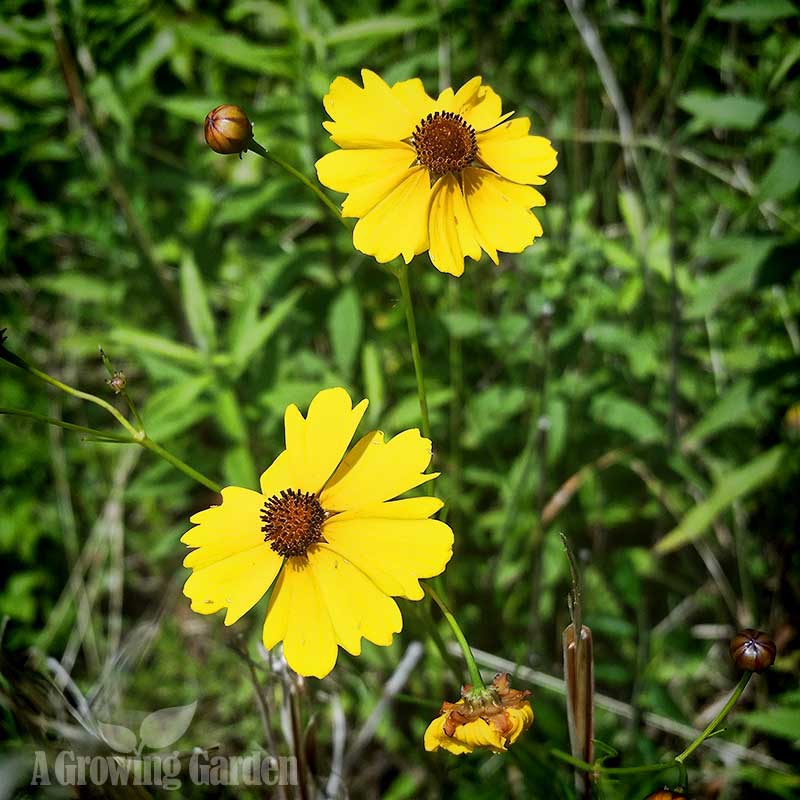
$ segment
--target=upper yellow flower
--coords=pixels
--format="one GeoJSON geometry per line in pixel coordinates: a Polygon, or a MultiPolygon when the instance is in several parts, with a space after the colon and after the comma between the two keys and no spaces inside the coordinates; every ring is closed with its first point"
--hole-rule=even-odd
{"type": "Polygon", "coordinates": [[[354,406],[344,388],[322,390],[312,401],[305,419],[294,404],[285,409],[286,448],[260,478],[261,493],[235,486],[222,489],[223,503],[192,515],[194,526],[181,540],[194,549],[183,562],[193,570],[183,589],[194,611],[207,615],[226,607],[225,625],[232,625],[259,601],[276,579],[263,629],[263,644],[269,649],[282,640],[287,664],[302,675],[326,676],[336,663],[339,645],[355,656],[360,654],[362,637],[379,645],[390,645],[393,634],[402,630],[402,618],[392,595],[419,601],[424,595],[418,579],[441,574],[452,554],[453,532],[444,522],[428,519],[444,505],[437,498],[419,497],[390,501],[398,495],[437,477],[438,473],[423,474],[431,459],[431,443],[415,429],[405,431],[386,441],[380,431],[369,432],[344,456],[369,401],[365,400],[354,406]]]}
{"type": "Polygon", "coordinates": [[[533,723],[534,714],[530,704],[526,699],[530,692],[511,689],[507,674],[500,673],[496,676],[491,686],[484,689],[474,689],[469,685],[462,688],[462,698],[456,703],[444,702],[438,717],[431,722],[424,735],[424,746],[427,751],[434,751],[440,748],[457,755],[472,752],[476,749],[486,749],[495,753],[505,752],[533,723]]]}
{"type": "Polygon", "coordinates": [[[321,158],[316,164],[319,181],[333,190],[349,193],[342,207],[343,216],[360,218],[353,232],[354,247],[384,263],[402,254],[406,263],[426,249],[438,270],[456,275],[463,274],[465,255],[477,261],[483,249],[497,265],[498,251],[520,253],[543,231],[531,208],[545,204],[544,196],[527,184],[544,184],[543,176],[555,169],[558,156],[546,138],[529,135],[529,118],[508,119],[513,112],[502,114],[500,97],[477,76],[454,93],[449,87],[434,100],[427,95],[419,78],[388,85],[376,74],[364,68],[362,73],[363,88],[343,77],[335,78],[323,103],[332,121],[323,123],[340,149],[321,158]]]}

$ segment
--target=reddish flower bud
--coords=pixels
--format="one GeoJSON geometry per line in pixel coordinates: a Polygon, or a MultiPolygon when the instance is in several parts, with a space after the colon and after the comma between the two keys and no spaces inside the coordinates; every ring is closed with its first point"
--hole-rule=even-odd
{"type": "Polygon", "coordinates": [[[245,112],[238,106],[227,104],[223,104],[210,111],[205,120],[204,133],[206,142],[211,149],[220,154],[232,154],[245,152],[252,139],[252,126],[245,112]]]}
{"type": "Polygon", "coordinates": [[[769,667],[774,663],[777,650],[775,642],[764,632],[749,628],[739,632],[730,642],[730,656],[739,669],[760,673],[769,667]]]}
{"type": "Polygon", "coordinates": [[[668,789],[664,789],[655,792],[647,796],[644,800],[687,800],[686,795],[681,791],[673,791],[668,789]]]}

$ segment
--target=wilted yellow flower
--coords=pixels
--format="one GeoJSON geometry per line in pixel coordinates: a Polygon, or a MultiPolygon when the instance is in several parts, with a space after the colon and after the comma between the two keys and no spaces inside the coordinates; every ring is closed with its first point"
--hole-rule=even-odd
{"type": "Polygon", "coordinates": [[[545,205],[545,198],[529,184],[544,184],[544,177],[556,167],[557,155],[547,138],[529,135],[531,120],[502,113],[501,98],[477,76],[457,91],[448,88],[435,99],[428,96],[419,78],[388,85],[376,74],[365,69],[362,73],[363,88],[343,77],[335,78],[323,103],[332,121],[323,123],[340,149],[316,162],[319,181],[329,188],[349,195],[342,205],[343,216],[360,218],[353,232],[354,247],[384,263],[402,254],[406,263],[428,249],[432,263],[441,271],[461,276],[466,256],[478,261],[483,249],[497,265],[498,251],[520,253],[542,234],[542,227],[530,208],[545,205]]]}
{"type": "Polygon", "coordinates": [[[275,580],[263,629],[263,643],[268,650],[282,640],[287,664],[302,675],[325,676],[335,665],[339,646],[359,656],[362,637],[378,645],[390,645],[393,634],[402,630],[402,617],[393,596],[419,600],[424,596],[418,580],[442,573],[452,554],[453,533],[445,523],[430,518],[444,503],[433,497],[391,499],[438,476],[438,472],[423,474],[431,459],[431,442],[414,429],[405,431],[386,441],[380,431],[369,432],[344,455],[367,407],[367,399],[354,406],[344,388],[322,390],[312,401],[305,419],[294,404],[285,409],[286,448],[260,478],[261,492],[233,486],[222,490],[223,503],[193,515],[194,526],[181,540],[194,549],[183,562],[193,570],[183,589],[194,611],[207,615],[226,607],[225,625],[232,625],[260,600],[275,580]]]}
{"type": "Polygon", "coordinates": [[[462,688],[462,699],[455,703],[444,702],[439,717],[432,721],[425,732],[424,743],[426,751],[434,751],[441,748],[457,755],[472,752],[476,749],[485,749],[498,753],[506,751],[533,723],[534,713],[526,699],[531,692],[514,690],[510,688],[507,674],[498,674],[489,688],[475,691],[469,685],[462,688]]]}

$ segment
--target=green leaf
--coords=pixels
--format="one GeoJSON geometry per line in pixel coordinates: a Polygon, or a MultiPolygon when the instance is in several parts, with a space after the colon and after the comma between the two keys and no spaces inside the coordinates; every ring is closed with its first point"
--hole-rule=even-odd
{"type": "Polygon", "coordinates": [[[708,127],[717,127],[726,129],[753,130],[767,110],[767,104],[759,99],[740,95],[720,95],[705,91],[693,91],[685,94],[678,100],[679,106],[695,117],[695,130],[701,130],[708,127]]]}
{"type": "Polygon", "coordinates": [[[76,271],[70,271],[56,274],[49,277],[43,277],[36,280],[34,285],[53,293],[79,302],[104,303],[114,304],[120,301],[124,295],[125,288],[122,283],[114,283],[104,279],[95,278],[76,271]]]}
{"type": "Polygon", "coordinates": [[[366,396],[370,402],[367,412],[368,419],[373,426],[377,425],[385,406],[385,381],[380,354],[376,345],[372,342],[366,342],[362,350],[362,365],[363,383],[366,396]]]}
{"type": "Polygon", "coordinates": [[[624,432],[639,443],[663,441],[664,437],[664,426],[658,422],[652,414],[637,403],[614,393],[610,392],[594,397],[591,403],[590,412],[593,418],[602,425],[624,432]]]}
{"type": "Polygon", "coordinates": [[[209,409],[207,404],[198,402],[201,395],[211,385],[211,376],[204,374],[171,384],[152,395],[145,406],[142,414],[147,433],[157,441],[174,436],[185,430],[208,413],[209,409]]]}
{"type": "Polygon", "coordinates": [[[692,508],[683,518],[678,525],[656,544],[655,551],[660,554],[669,552],[701,536],[719,514],[736,500],[747,495],[772,479],[778,471],[785,454],[784,445],[777,445],[741,467],[729,473],[717,483],[705,501],[692,508]]]}
{"type": "Polygon", "coordinates": [[[290,292],[269,311],[253,325],[252,329],[242,329],[233,345],[232,357],[235,365],[237,373],[241,373],[247,366],[251,358],[264,347],[270,338],[289,316],[304,293],[304,288],[295,288],[290,292]]]}
{"type": "Polygon", "coordinates": [[[268,46],[252,42],[235,33],[229,33],[214,25],[193,23],[176,23],[172,28],[183,41],[204,52],[221,62],[258,73],[291,77],[293,69],[292,51],[287,47],[268,46]]]}
{"type": "Polygon", "coordinates": [[[360,298],[358,292],[354,286],[348,286],[342,290],[331,304],[328,317],[328,328],[335,362],[345,377],[349,377],[352,372],[360,348],[364,325],[360,298]]]}
{"type": "Polygon", "coordinates": [[[436,21],[436,16],[432,14],[419,14],[412,17],[388,14],[383,14],[332,28],[325,38],[326,43],[330,45],[339,44],[367,39],[391,38],[406,34],[414,30],[429,26],[436,21]]]}
{"type": "Polygon", "coordinates": [[[722,396],[684,436],[683,441],[684,446],[688,448],[695,448],[705,440],[722,430],[739,425],[753,424],[756,416],[754,409],[758,401],[751,393],[750,380],[741,380],[728,389],[722,396]]]}
{"type": "Polygon", "coordinates": [[[744,725],[769,735],[800,743],[800,725],[798,721],[800,717],[800,708],[792,708],[772,707],[772,708],[740,714],[738,718],[744,725]]]}
{"type": "Polygon", "coordinates": [[[636,252],[641,256],[645,254],[646,248],[646,240],[645,236],[646,222],[644,209],[638,194],[630,189],[623,189],[619,194],[618,202],[623,219],[634,242],[636,252]]]}
{"type": "Polygon", "coordinates": [[[752,290],[760,267],[777,243],[778,239],[769,237],[729,237],[714,244],[717,249],[708,251],[711,258],[716,253],[723,257],[733,256],[733,260],[726,266],[714,274],[702,276],[696,285],[692,299],[686,304],[685,315],[690,318],[702,317],[710,314],[735,295],[752,290]]]}
{"type": "Polygon", "coordinates": [[[711,15],[718,19],[733,22],[769,22],[797,15],[797,8],[788,0],[736,0],[713,11],[711,15]]]}
{"type": "Polygon", "coordinates": [[[761,196],[772,199],[782,199],[791,195],[800,187],[800,148],[787,146],[778,150],[773,159],[767,171],[761,180],[759,186],[759,192],[761,196]]]}
{"type": "Polygon", "coordinates": [[[241,443],[226,451],[222,461],[223,474],[227,483],[238,486],[255,488],[257,484],[256,477],[256,469],[249,448],[246,443],[241,443]]]}
{"type": "Polygon", "coordinates": [[[213,316],[209,304],[203,280],[193,258],[190,254],[186,254],[182,260],[180,274],[181,292],[184,310],[193,337],[200,350],[206,353],[213,351],[216,341],[213,316]]]}
{"type": "Polygon", "coordinates": [[[204,360],[201,354],[192,348],[157,335],[131,328],[117,328],[112,330],[110,336],[115,343],[125,346],[134,352],[140,350],[156,354],[180,363],[198,366],[203,364],[204,360]]]}

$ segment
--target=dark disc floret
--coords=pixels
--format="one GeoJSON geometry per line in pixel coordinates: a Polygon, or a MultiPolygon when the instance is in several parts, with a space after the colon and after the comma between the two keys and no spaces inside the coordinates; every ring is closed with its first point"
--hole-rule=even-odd
{"type": "Polygon", "coordinates": [[[269,498],[265,503],[261,512],[262,528],[264,539],[276,553],[286,558],[304,556],[312,545],[324,541],[323,528],[327,516],[316,494],[287,489],[269,498]]]}

